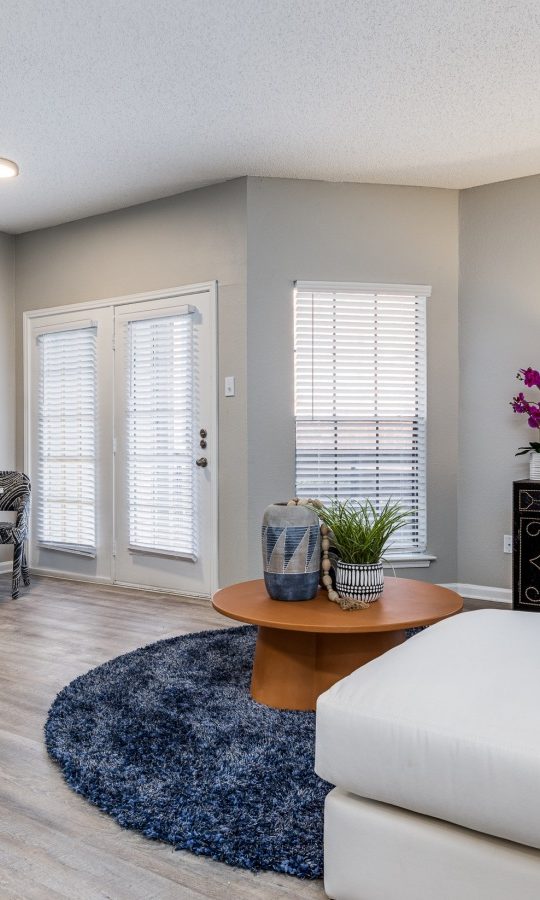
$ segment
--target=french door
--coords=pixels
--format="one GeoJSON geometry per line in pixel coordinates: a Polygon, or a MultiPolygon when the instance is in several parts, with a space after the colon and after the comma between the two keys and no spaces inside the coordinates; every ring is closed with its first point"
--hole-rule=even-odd
{"type": "Polygon", "coordinates": [[[26,467],[32,479],[33,499],[30,544],[30,564],[36,571],[208,597],[217,585],[217,458],[215,285],[209,284],[60,310],[28,315],[26,326],[26,467]]]}
{"type": "Polygon", "coordinates": [[[115,381],[116,389],[115,432],[116,438],[115,457],[116,535],[115,578],[118,582],[172,589],[179,580],[185,593],[201,593],[201,586],[211,584],[211,554],[205,546],[211,529],[213,490],[212,478],[215,456],[214,398],[208,384],[207,371],[211,367],[213,335],[203,324],[210,316],[209,299],[207,295],[193,302],[171,304],[170,299],[128,305],[115,311],[115,381]]]}

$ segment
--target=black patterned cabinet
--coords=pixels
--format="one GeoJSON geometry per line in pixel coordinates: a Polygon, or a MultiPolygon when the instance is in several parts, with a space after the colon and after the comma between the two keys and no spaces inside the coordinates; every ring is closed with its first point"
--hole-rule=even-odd
{"type": "Polygon", "coordinates": [[[513,482],[513,608],[519,610],[540,611],[540,481],[531,481],[527,479],[513,482]]]}

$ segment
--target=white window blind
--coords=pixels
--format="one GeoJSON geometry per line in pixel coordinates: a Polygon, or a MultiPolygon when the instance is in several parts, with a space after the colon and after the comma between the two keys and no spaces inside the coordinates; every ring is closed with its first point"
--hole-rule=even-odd
{"type": "Polygon", "coordinates": [[[94,556],[96,546],[95,521],[96,389],[96,327],[86,327],[40,334],[37,339],[39,350],[39,388],[37,518],[38,542],[44,547],[94,556]]]}
{"type": "Polygon", "coordinates": [[[128,484],[130,545],[132,549],[176,555],[196,559],[198,550],[197,519],[197,485],[194,466],[194,357],[192,316],[188,313],[166,317],[146,318],[130,321],[128,325],[129,357],[129,378],[127,411],[128,447],[128,484]]]}
{"type": "Polygon", "coordinates": [[[299,496],[327,499],[370,498],[379,509],[388,499],[399,501],[413,513],[410,523],[398,532],[391,547],[391,552],[423,553],[426,547],[426,383],[425,296],[364,290],[297,290],[295,296],[296,491],[299,496]]]}

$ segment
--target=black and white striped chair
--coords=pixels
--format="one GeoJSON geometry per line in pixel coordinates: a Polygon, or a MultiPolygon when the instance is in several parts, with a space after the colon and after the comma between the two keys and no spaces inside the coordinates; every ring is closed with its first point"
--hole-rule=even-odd
{"type": "Polygon", "coordinates": [[[0,471],[0,511],[16,511],[16,522],[0,522],[0,544],[14,544],[13,561],[12,590],[13,600],[18,597],[21,578],[27,587],[30,583],[26,557],[25,542],[27,538],[30,509],[30,480],[24,473],[13,471],[0,471]]]}

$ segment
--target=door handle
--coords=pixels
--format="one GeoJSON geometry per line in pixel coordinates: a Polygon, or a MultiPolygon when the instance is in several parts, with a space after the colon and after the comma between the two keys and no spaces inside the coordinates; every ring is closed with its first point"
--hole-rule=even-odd
{"type": "Polygon", "coordinates": [[[206,457],[201,457],[196,460],[196,465],[199,467],[203,468],[207,467],[208,463],[208,461],[206,457]]]}

